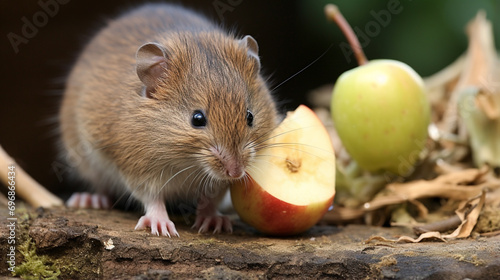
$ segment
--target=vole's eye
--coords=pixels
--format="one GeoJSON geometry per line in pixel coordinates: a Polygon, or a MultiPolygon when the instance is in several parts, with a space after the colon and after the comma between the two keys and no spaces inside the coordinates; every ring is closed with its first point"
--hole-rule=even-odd
{"type": "Polygon", "coordinates": [[[197,110],[193,112],[193,113],[191,121],[192,126],[196,128],[201,128],[206,126],[207,122],[207,120],[203,112],[199,110],[197,110]]]}
{"type": "Polygon", "coordinates": [[[248,110],[247,111],[246,119],[247,121],[247,125],[250,127],[254,126],[253,125],[254,116],[253,113],[248,110]]]}

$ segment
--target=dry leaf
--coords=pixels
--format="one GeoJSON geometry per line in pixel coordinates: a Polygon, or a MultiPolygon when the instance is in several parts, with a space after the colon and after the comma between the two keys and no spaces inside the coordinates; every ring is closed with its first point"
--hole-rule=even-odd
{"type": "Polygon", "coordinates": [[[443,238],[447,239],[460,238],[464,238],[469,237],[473,229],[477,222],[480,213],[483,208],[485,200],[486,193],[487,192],[483,191],[480,197],[474,198],[471,200],[466,202],[462,207],[458,209],[456,213],[460,218],[462,222],[456,230],[452,234],[443,236],[443,238]],[[473,207],[473,209],[467,216],[468,209],[469,206],[473,207]],[[473,204],[474,201],[477,204],[473,204]]]}
{"type": "MultiPolygon", "coordinates": [[[[425,198],[446,198],[449,206],[462,201],[462,212],[458,211],[455,217],[435,225],[423,226],[423,230],[429,231],[434,226],[442,226],[446,223],[446,230],[455,229],[445,238],[459,238],[469,236],[477,222],[483,206],[500,208],[500,179],[490,170],[500,166],[500,62],[495,48],[491,24],[486,18],[484,12],[480,12],[467,26],[469,45],[466,53],[449,66],[431,77],[425,79],[432,110],[432,119],[434,123],[430,128],[430,137],[427,155],[411,178],[404,178],[405,181],[387,185],[386,181],[381,182],[383,189],[371,200],[372,193],[364,197],[370,200],[361,207],[354,206],[366,200],[348,201],[350,194],[364,194],[374,184],[361,172],[351,174],[347,168],[342,172],[338,171],[337,199],[350,202],[335,206],[334,210],[326,214],[324,220],[331,223],[342,223],[358,219],[368,223],[375,217],[390,217],[395,208],[389,206],[409,202],[416,207],[420,221],[427,216],[428,210],[420,199],[425,198]],[[484,194],[487,199],[480,199],[484,194]]],[[[312,95],[318,100],[317,105],[327,109],[327,90],[321,89],[312,95]]],[[[442,235],[427,233],[419,240],[433,238],[444,239],[442,235]]],[[[348,166],[349,161],[343,161],[343,167],[348,166]]],[[[420,239],[404,239],[410,242],[420,239]]]]}
{"type": "Polygon", "coordinates": [[[432,122],[435,123],[440,123],[447,109],[450,96],[458,81],[461,73],[462,73],[465,61],[465,56],[461,56],[451,64],[437,73],[424,79],[424,81],[431,106],[432,122]]]}
{"type": "Polygon", "coordinates": [[[447,109],[442,120],[439,125],[443,133],[453,134],[458,129],[457,134],[465,137],[468,135],[475,165],[479,167],[485,164],[496,167],[500,166],[500,76],[499,61],[495,47],[491,23],[486,18],[485,14],[482,10],[467,26],[467,32],[469,39],[469,43],[462,72],[459,78],[457,85],[452,92],[447,104],[447,109]]]}
{"type": "Polygon", "coordinates": [[[440,233],[438,232],[427,232],[422,234],[416,239],[406,236],[402,236],[398,239],[396,240],[392,239],[388,239],[380,236],[373,236],[368,239],[368,240],[364,241],[364,243],[369,243],[375,240],[379,241],[395,243],[400,243],[404,242],[409,243],[417,243],[423,240],[432,239],[436,239],[441,241],[446,242],[446,240],[442,238],[440,233]]]}
{"type": "Polygon", "coordinates": [[[402,236],[397,239],[389,239],[379,236],[373,236],[364,242],[368,243],[374,240],[389,242],[395,242],[399,243],[403,242],[412,243],[417,243],[425,240],[436,239],[445,242],[448,240],[459,238],[465,238],[469,237],[477,222],[480,213],[483,208],[486,196],[486,192],[484,190],[481,195],[470,200],[463,204],[456,212],[457,215],[462,222],[453,233],[444,235],[438,231],[433,231],[422,233],[417,239],[407,236],[402,236]],[[472,207],[472,211],[467,211],[472,207]]]}
{"type": "Polygon", "coordinates": [[[362,207],[358,208],[352,208],[335,206],[333,210],[327,213],[324,218],[324,222],[337,223],[344,221],[352,220],[363,217],[366,213],[391,205],[393,205],[428,197],[438,197],[450,199],[458,201],[466,201],[479,195],[484,191],[492,192],[500,189],[500,180],[493,176],[491,171],[486,167],[482,169],[469,169],[447,173],[439,176],[433,180],[422,180],[412,181],[405,183],[395,183],[387,185],[384,190],[373,199],[362,207]]]}
{"type": "Polygon", "coordinates": [[[395,204],[426,197],[439,197],[457,200],[466,200],[479,194],[486,187],[482,181],[477,185],[472,185],[484,175],[484,171],[476,169],[465,170],[442,175],[433,180],[428,181],[422,180],[418,180],[405,183],[395,183],[391,184],[386,187],[387,192],[380,195],[370,202],[366,203],[363,208],[368,211],[378,209],[388,205],[395,204]]]}

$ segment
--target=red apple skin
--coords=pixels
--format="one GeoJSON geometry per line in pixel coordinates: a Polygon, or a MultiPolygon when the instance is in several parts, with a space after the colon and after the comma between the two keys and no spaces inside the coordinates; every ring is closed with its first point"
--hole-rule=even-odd
{"type": "Polygon", "coordinates": [[[308,205],[294,205],[283,201],[271,195],[261,187],[249,175],[246,181],[246,185],[242,180],[232,186],[231,191],[233,206],[239,215],[242,221],[248,224],[263,233],[270,235],[278,236],[295,235],[307,231],[319,221],[332,205],[334,195],[330,198],[322,202],[308,205]]]}

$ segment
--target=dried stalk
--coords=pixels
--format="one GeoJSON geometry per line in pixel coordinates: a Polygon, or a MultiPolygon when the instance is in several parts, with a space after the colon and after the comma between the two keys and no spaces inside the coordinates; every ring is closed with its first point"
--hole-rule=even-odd
{"type": "Polygon", "coordinates": [[[24,200],[34,207],[45,207],[62,206],[63,202],[61,199],[51,193],[37,182],[18,165],[15,162],[4,150],[0,145],[0,181],[8,186],[8,173],[7,171],[9,166],[14,165],[15,167],[15,192],[24,200]]]}

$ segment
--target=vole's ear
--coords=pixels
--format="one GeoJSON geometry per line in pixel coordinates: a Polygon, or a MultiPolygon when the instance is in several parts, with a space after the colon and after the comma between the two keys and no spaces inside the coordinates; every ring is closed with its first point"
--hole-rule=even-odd
{"type": "Polygon", "coordinates": [[[145,86],[145,90],[143,94],[150,99],[155,91],[158,85],[161,77],[164,73],[167,66],[167,54],[164,47],[157,43],[147,43],[138,48],[136,55],[136,69],[138,77],[142,81],[145,86]]]}
{"type": "Polygon", "coordinates": [[[248,35],[247,35],[239,41],[240,45],[242,45],[247,48],[247,54],[251,57],[255,59],[257,63],[257,70],[260,70],[260,59],[258,53],[259,49],[258,45],[256,41],[252,36],[248,35]]]}

